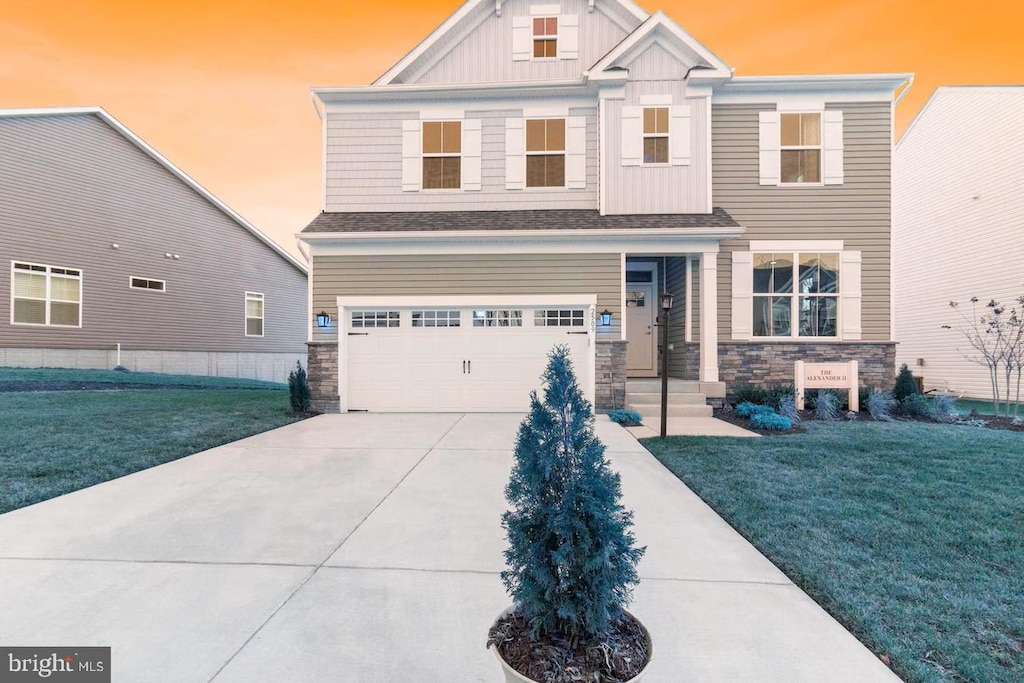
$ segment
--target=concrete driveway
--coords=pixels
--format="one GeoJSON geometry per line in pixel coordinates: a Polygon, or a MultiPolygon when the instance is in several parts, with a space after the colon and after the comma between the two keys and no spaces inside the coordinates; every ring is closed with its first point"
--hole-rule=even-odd
{"type": "MultiPolygon", "coordinates": [[[[504,543],[499,521],[519,415],[423,415],[350,414],[318,417],[0,516],[0,646],[112,646],[114,681],[234,682],[275,681],[500,681],[499,667],[484,645],[489,624],[509,602],[499,581],[504,543]]],[[[626,505],[635,509],[637,539],[648,546],[632,610],[653,632],[656,658],[647,681],[893,681],[897,678],[642,448],[627,431],[601,417],[597,429],[622,477],[626,505]]]]}

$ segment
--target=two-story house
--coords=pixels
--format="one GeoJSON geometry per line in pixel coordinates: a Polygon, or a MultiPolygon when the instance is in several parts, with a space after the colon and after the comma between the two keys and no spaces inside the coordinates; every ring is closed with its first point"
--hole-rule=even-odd
{"type": "Polygon", "coordinates": [[[737,78],[727,64],[660,11],[651,15],[629,0],[471,0],[370,86],[313,89],[323,129],[323,211],[298,235],[310,260],[310,316],[325,312],[309,335],[309,368],[317,406],[327,410],[525,410],[552,345],[569,344],[581,385],[600,410],[623,405],[628,377],[655,377],[664,371],[709,396],[723,396],[727,383],[793,381],[793,360],[859,360],[862,383],[887,384],[893,377],[890,274],[890,165],[895,95],[909,74],[737,78]],[[668,367],[659,368],[660,294],[672,293],[668,367]]]}

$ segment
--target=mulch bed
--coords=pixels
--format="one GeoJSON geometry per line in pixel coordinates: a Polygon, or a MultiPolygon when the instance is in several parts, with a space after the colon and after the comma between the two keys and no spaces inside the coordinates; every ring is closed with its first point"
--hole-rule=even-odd
{"type": "MultiPolygon", "coordinates": [[[[747,419],[737,417],[732,410],[724,410],[716,408],[713,412],[713,417],[765,436],[806,433],[805,429],[800,425],[805,422],[820,420],[815,412],[807,410],[801,411],[801,422],[795,424],[791,430],[761,430],[751,427],[747,419]]],[[[1014,423],[1012,418],[980,414],[973,410],[969,414],[965,415],[964,419],[979,419],[985,422],[984,428],[997,429],[1018,432],[1024,432],[1024,422],[1014,423]]],[[[928,418],[910,417],[894,418],[894,421],[909,421],[936,424],[959,424],[955,422],[941,423],[928,418]]],[[[855,421],[871,421],[871,416],[864,412],[858,412],[855,420],[847,420],[845,412],[841,412],[840,422],[855,421]]]]}
{"type": "Polygon", "coordinates": [[[551,636],[531,640],[526,622],[520,612],[515,612],[496,621],[488,633],[488,646],[495,645],[505,661],[520,673],[531,680],[555,683],[570,683],[580,681],[600,681],[604,683],[623,683],[635,677],[646,665],[650,655],[646,636],[640,624],[628,614],[612,624],[611,631],[607,637],[598,641],[580,643],[573,647],[567,639],[551,636]]]}

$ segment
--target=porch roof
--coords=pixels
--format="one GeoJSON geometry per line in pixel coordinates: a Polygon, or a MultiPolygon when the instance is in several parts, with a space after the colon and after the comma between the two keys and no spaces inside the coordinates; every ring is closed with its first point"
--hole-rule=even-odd
{"type": "Polygon", "coordinates": [[[741,227],[724,209],[716,207],[711,214],[662,214],[602,215],[596,210],[538,210],[395,212],[322,212],[301,233],[322,233],[440,231],[577,230],[643,230],[701,228],[730,228],[741,227]]]}

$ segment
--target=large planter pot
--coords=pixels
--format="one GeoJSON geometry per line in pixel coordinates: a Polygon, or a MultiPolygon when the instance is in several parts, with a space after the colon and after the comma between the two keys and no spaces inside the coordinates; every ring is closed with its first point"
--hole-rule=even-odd
{"type": "MultiPolygon", "coordinates": [[[[503,658],[496,644],[489,646],[498,660],[504,673],[506,683],[538,683],[523,675],[510,666],[503,658]]],[[[636,621],[640,626],[646,638],[648,653],[648,660],[644,667],[637,675],[630,679],[625,683],[639,683],[648,671],[654,658],[653,645],[650,633],[644,625],[627,611],[625,613],[636,621]]],[[[502,619],[514,610],[516,606],[510,606],[499,614],[496,621],[502,619]]]]}

